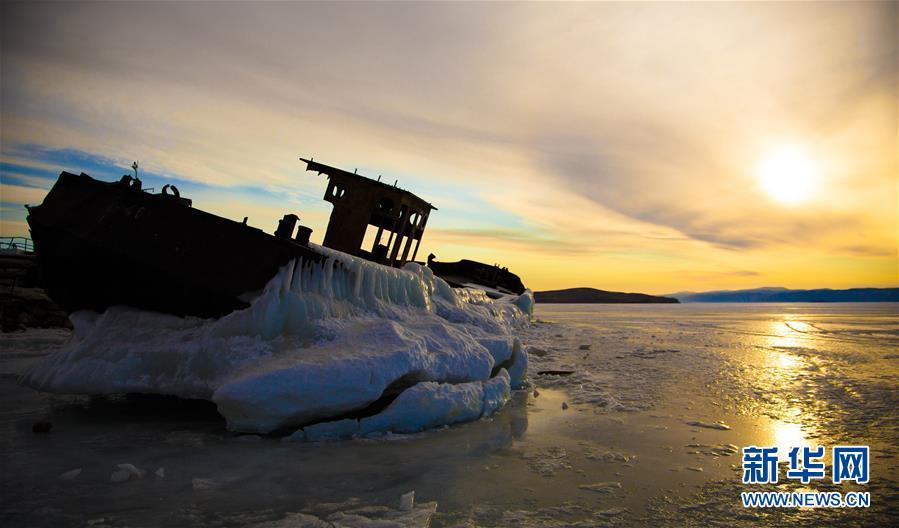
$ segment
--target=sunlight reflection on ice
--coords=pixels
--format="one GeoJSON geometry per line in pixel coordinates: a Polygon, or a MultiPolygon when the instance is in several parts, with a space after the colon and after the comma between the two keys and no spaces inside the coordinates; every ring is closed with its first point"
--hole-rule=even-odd
{"type": "Polygon", "coordinates": [[[773,444],[778,447],[778,454],[782,457],[788,453],[792,447],[796,447],[808,445],[805,435],[800,424],[778,421],[773,423],[773,444]]]}
{"type": "Polygon", "coordinates": [[[784,319],[779,321],[773,321],[769,329],[769,346],[776,348],[794,348],[807,345],[807,341],[814,339],[810,332],[814,329],[806,323],[784,319]]]}
{"type": "MultiPolygon", "coordinates": [[[[803,365],[803,360],[788,349],[797,348],[811,348],[815,341],[815,327],[803,322],[785,318],[770,322],[768,344],[773,349],[768,352],[768,366],[767,375],[782,378],[786,381],[796,376],[797,372],[803,365]]],[[[797,405],[784,409],[784,414],[790,417],[791,422],[779,421],[774,422],[771,433],[772,444],[778,446],[778,453],[783,456],[790,452],[790,448],[811,445],[808,437],[810,432],[815,431],[815,424],[808,422],[816,415],[797,405]]]]}

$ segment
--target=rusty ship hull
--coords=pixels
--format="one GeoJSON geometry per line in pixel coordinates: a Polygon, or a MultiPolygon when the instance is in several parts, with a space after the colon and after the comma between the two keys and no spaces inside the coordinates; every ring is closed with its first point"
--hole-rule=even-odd
{"type": "Polygon", "coordinates": [[[38,258],[42,285],[52,299],[69,313],[83,309],[101,312],[111,306],[124,305],[182,316],[217,317],[248,306],[247,295],[260,290],[282,265],[292,259],[301,258],[310,263],[326,258],[307,245],[288,238],[279,238],[253,227],[208,213],[190,206],[189,201],[172,195],[148,193],[132,186],[95,180],[88,175],[63,172],[40,206],[29,206],[27,219],[38,258]]]}

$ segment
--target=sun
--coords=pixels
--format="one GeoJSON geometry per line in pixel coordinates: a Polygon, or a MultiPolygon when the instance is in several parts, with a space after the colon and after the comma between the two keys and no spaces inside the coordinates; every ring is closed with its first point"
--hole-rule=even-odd
{"type": "Polygon", "coordinates": [[[760,160],[757,171],[757,175],[762,189],[772,198],[786,205],[798,205],[808,200],[814,192],[818,177],[818,172],[814,162],[803,148],[795,147],[781,147],[767,152],[760,160]]]}

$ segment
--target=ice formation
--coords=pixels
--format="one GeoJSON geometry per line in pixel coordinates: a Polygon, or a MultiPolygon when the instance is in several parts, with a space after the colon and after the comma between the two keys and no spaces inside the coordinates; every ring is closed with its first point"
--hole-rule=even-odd
{"type": "Polygon", "coordinates": [[[82,468],[78,468],[65,472],[59,475],[59,478],[63,480],[73,480],[82,473],[82,468]]]}
{"type": "Polygon", "coordinates": [[[532,293],[492,300],[481,290],[452,288],[427,268],[410,262],[402,269],[388,268],[324,248],[317,248],[328,257],[321,263],[295,261],[285,265],[253,299],[249,307],[218,319],[184,318],[115,306],[101,314],[85,311],[71,314],[76,333],[70,343],[23,374],[22,383],[49,392],[85,394],[146,393],[205,399],[215,402],[231,430],[263,433],[306,424],[305,437],[311,439],[391,431],[409,432],[489,415],[504,405],[510,389],[520,386],[527,369],[527,357],[513,331],[529,321],[533,306],[532,293]],[[403,391],[378,414],[333,420],[365,409],[391,389],[403,391]]]}

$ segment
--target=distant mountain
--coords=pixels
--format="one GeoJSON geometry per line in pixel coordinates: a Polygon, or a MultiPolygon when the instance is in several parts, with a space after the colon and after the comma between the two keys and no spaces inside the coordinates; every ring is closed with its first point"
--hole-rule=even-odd
{"type": "Polygon", "coordinates": [[[540,303],[678,303],[678,299],[667,297],[662,297],[636,293],[611,292],[590,288],[572,288],[563,290],[541,291],[535,292],[535,302],[540,303]]]}
{"type": "Polygon", "coordinates": [[[729,290],[702,292],[681,292],[668,295],[684,302],[832,302],[899,302],[899,288],[857,288],[838,290],[826,289],[795,290],[779,287],[762,288],[741,290],[729,290]]]}

